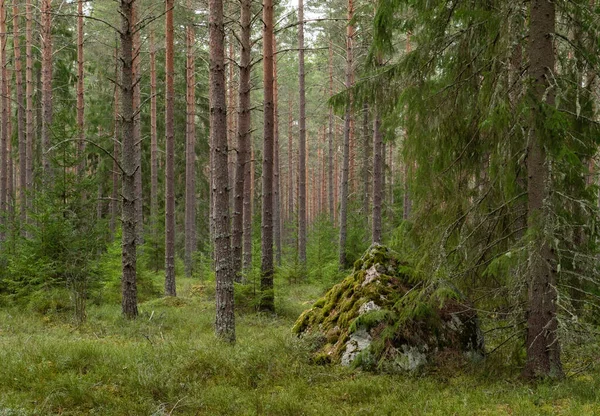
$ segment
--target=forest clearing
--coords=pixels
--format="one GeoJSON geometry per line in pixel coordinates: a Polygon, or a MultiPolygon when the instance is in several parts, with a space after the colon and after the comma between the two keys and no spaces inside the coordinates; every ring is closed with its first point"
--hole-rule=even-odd
{"type": "Polygon", "coordinates": [[[600,415],[600,156],[600,5],[595,1],[317,0],[0,0],[0,415],[600,415]]]}

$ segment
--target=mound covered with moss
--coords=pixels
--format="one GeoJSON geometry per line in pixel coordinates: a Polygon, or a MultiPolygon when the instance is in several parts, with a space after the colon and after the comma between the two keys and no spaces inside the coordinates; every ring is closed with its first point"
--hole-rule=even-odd
{"type": "Polygon", "coordinates": [[[336,285],[299,317],[293,328],[296,334],[313,334],[322,339],[322,346],[314,356],[317,363],[336,363],[368,369],[394,372],[413,371],[436,361],[441,357],[460,354],[483,355],[483,338],[479,327],[476,313],[458,291],[446,282],[439,281],[433,282],[415,279],[408,264],[400,261],[398,254],[381,245],[372,245],[363,256],[355,263],[353,272],[340,283],[336,285]]]}

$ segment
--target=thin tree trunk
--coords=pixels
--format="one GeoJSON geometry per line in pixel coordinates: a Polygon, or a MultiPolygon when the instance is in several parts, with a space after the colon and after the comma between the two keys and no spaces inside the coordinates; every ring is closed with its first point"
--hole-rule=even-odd
{"type": "Polygon", "coordinates": [[[79,159],[78,172],[79,177],[84,174],[86,166],[85,149],[85,138],[84,115],[85,108],[84,99],[84,26],[83,3],[84,0],[78,0],[77,38],[77,60],[78,72],[77,83],[77,118],[78,136],[79,140],[78,145],[78,157],[79,159]]]}
{"type": "MultiPolygon", "coordinates": [[[[250,123],[250,96],[251,86],[250,82],[251,72],[251,34],[252,0],[243,0],[241,4],[240,25],[240,44],[241,48],[239,73],[237,139],[237,156],[235,177],[232,241],[232,255],[233,267],[236,274],[236,281],[241,282],[242,278],[241,272],[242,268],[243,240],[250,241],[250,246],[246,249],[251,251],[251,235],[245,236],[246,232],[251,233],[251,227],[245,228],[245,221],[251,222],[251,205],[249,189],[250,165],[249,161],[250,123]]],[[[244,269],[250,266],[245,264],[244,269]]]]}
{"type": "Polygon", "coordinates": [[[528,189],[528,227],[534,235],[535,242],[531,244],[532,250],[529,255],[530,263],[526,344],[527,358],[523,373],[525,378],[564,378],[560,356],[560,347],[558,339],[557,303],[558,299],[554,255],[547,236],[543,234],[544,225],[548,216],[548,209],[544,204],[549,194],[549,174],[544,146],[544,130],[538,128],[545,113],[540,106],[543,101],[550,106],[554,106],[554,91],[551,85],[555,63],[553,42],[555,30],[555,2],[547,0],[532,0],[530,7],[529,45],[528,52],[530,65],[529,72],[532,81],[531,94],[534,99],[531,117],[531,131],[527,153],[528,189]]]}
{"type": "Polygon", "coordinates": [[[151,27],[150,34],[150,99],[151,109],[150,113],[151,143],[151,161],[150,165],[151,175],[151,189],[150,214],[151,232],[156,245],[158,241],[158,179],[158,141],[157,118],[157,85],[156,62],[156,47],[154,30],[151,27]]]}
{"type": "Polygon", "coordinates": [[[22,63],[20,41],[19,24],[20,18],[18,4],[18,0],[13,0],[13,37],[14,61],[16,85],[17,107],[17,131],[19,159],[19,189],[20,219],[22,224],[25,224],[27,217],[27,178],[26,174],[27,170],[26,162],[27,156],[27,152],[25,128],[26,124],[25,103],[23,88],[23,84],[22,63]]]}
{"type": "Polygon", "coordinates": [[[52,0],[42,0],[42,30],[41,34],[42,48],[42,122],[41,130],[42,144],[42,162],[44,178],[43,181],[48,186],[53,185],[53,173],[50,160],[50,155],[49,151],[51,144],[51,129],[53,117],[52,94],[52,67],[53,63],[52,54],[52,0]]]}
{"type": "Polygon", "coordinates": [[[166,61],[165,65],[166,79],[165,130],[166,158],[165,181],[166,188],[165,195],[165,296],[176,296],[175,269],[175,188],[174,165],[175,161],[174,136],[174,100],[175,96],[174,83],[174,47],[173,24],[173,12],[174,0],[166,0],[166,25],[165,29],[166,37],[166,61]]]}
{"type": "Polygon", "coordinates": [[[110,206],[111,215],[110,220],[110,229],[111,237],[114,238],[116,230],[116,224],[118,213],[118,204],[119,194],[118,190],[119,182],[119,167],[117,162],[119,159],[120,154],[121,122],[119,108],[119,89],[118,85],[119,79],[119,53],[118,42],[115,47],[115,75],[114,98],[113,121],[114,119],[113,152],[112,183],[112,192],[110,206]]]}
{"type": "MultiPolygon", "coordinates": [[[[334,224],[335,220],[334,187],[334,122],[333,107],[329,106],[329,120],[328,143],[328,191],[329,213],[329,218],[331,223],[334,224]]],[[[333,52],[332,41],[329,39],[329,60],[328,64],[329,70],[329,95],[333,97],[333,52]]]]}
{"type": "Polygon", "coordinates": [[[273,61],[273,0],[263,0],[263,68],[264,90],[264,106],[263,161],[262,184],[261,256],[261,280],[260,289],[261,293],[259,306],[259,310],[273,312],[274,308],[273,277],[274,273],[273,250],[273,170],[274,124],[273,90],[274,84],[273,61]]]}
{"type": "MultiPolygon", "coordinates": [[[[2,96],[0,100],[2,104],[2,109],[1,118],[2,124],[1,129],[0,172],[0,226],[4,226],[7,222],[8,204],[8,168],[9,164],[8,145],[9,140],[8,121],[8,103],[9,99],[8,94],[8,79],[6,50],[7,42],[7,36],[6,21],[7,17],[6,10],[6,0],[0,0],[0,85],[2,96]]],[[[0,230],[0,241],[4,239],[5,235],[3,230],[0,230]]]]}
{"type": "MultiPolygon", "coordinates": [[[[349,191],[349,169],[350,147],[351,123],[351,103],[346,106],[344,130],[343,158],[340,203],[340,222],[339,245],[339,266],[341,270],[347,268],[346,248],[347,230],[347,214],[349,191]]],[[[352,82],[353,54],[352,48],[353,36],[353,27],[351,23],[353,16],[353,0],[348,0],[348,13],[347,40],[347,50],[346,87],[350,89],[352,82]]]]}
{"type": "Polygon", "coordinates": [[[371,164],[371,149],[372,137],[374,137],[374,132],[372,135],[369,126],[369,105],[365,102],[363,106],[363,144],[364,146],[363,153],[363,211],[368,223],[368,218],[370,210],[370,187],[371,177],[369,168],[371,164]]]}
{"type": "MultiPolygon", "coordinates": [[[[140,54],[141,50],[140,31],[137,27],[133,34],[133,70],[134,90],[133,90],[134,127],[135,154],[137,169],[135,176],[135,200],[137,221],[136,224],[136,237],[138,246],[143,245],[143,198],[142,175],[142,151],[141,118],[141,75],[140,54]]],[[[139,20],[138,15],[140,6],[139,1],[133,5],[133,24],[137,26],[139,20]]]]}
{"type": "Polygon", "coordinates": [[[216,319],[215,330],[218,337],[230,343],[235,342],[234,287],[233,288],[234,275],[231,263],[228,165],[226,96],[223,9],[222,0],[209,0],[209,85],[210,107],[210,128],[214,167],[214,180],[212,189],[215,212],[214,224],[216,287],[216,319]]]}
{"type": "Polygon", "coordinates": [[[125,317],[131,319],[136,318],[138,314],[137,301],[136,268],[137,260],[136,245],[137,241],[136,230],[137,226],[135,182],[135,174],[138,169],[135,149],[136,145],[134,137],[134,119],[135,115],[134,100],[133,48],[134,14],[133,9],[135,0],[121,0],[120,11],[122,17],[121,38],[121,61],[122,65],[121,86],[122,108],[122,159],[121,166],[123,170],[122,185],[122,290],[122,312],[125,317]]]}
{"type": "Polygon", "coordinates": [[[275,249],[275,255],[278,267],[281,265],[282,255],[281,230],[281,212],[280,175],[279,146],[279,125],[278,102],[277,62],[275,58],[277,48],[275,36],[273,33],[273,100],[274,122],[274,145],[273,162],[274,166],[273,185],[273,226],[275,249]]]}
{"type": "Polygon", "coordinates": [[[298,216],[298,256],[300,264],[304,266],[306,262],[306,240],[307,236],[306,225],[306,210],[307,206],[306,195],[306,113],[305,82],[304,42],[304,0],[298,0],[298,13],[299,29],[298,27],[299,69],[299,164],[298,168],[299,172],[298,216]]]}
{"type": "Polygon", "coordinates": [[[382,235],[382,168],[383,148],[382,135],[380,130],[381,126],[381,122],[377,111],[375,111],[373,126],[373,194],[372,243],[381,243],[382,235]]]}
{"type": "Polygon", "coordinates": [[[25,159],[26,191],[27,205],[25,209],[27,218],[32,207],[32,197],[31,192],[33,188],[33,144],[35,139],[34,132],[33,103],[34,86],[33,81],[33,57],[32,50],[33,42],[32,27],[33,21],[31,0],[27,0],[26,5],[26,89],[25,93],[26,105],[25,121],[26,127],[26,154],[25,159]]]}
{"type": "MultiPolygon", "coordinates": [[[[195,106],[195,64],[194,53],[195,35],[193,25],[189,24],[186,28],[186,34],[187,64],[186,69],[187,91],[186,148],[186,174],[185,231],[185,262],[186,276],[191,277],[193,273],[193,255],[196,250],[196,194],[195,145],[196,141],[195,119],[196,115],[195,106]]],[[[187,7],[191,12],[192,6],[191,0],[187,0],[187,7]]]]}
{"type": "Polygon", "coordinates": [[[291,96],[289,100],[288,121],[288,185],[289,189],[288,210],[288,215],[291,222],[294,216],[294,176],[293,149],[293,117],[292,108],[293,110],[291,96]]]}

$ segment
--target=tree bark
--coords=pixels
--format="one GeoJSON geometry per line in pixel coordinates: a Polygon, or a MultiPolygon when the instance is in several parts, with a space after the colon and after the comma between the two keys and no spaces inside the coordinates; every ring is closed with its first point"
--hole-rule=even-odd
{"type": "Polygon", "coordinates": [[[288,185],[289,189],[288,210],[288,216],[291,222],[294,216],[294,194],[295,190],[293,154],[293,108],[291,96],[289,100],[288,113],[288,185]]]}
{"type": "Polygon", "coordinates": [[[77,118],[78,136],[79,140],[78,145],[78,154],[79,162],[77,172],[79,176],[83,175],[86,167],[85,148],[85,137],[84,114],[85,109],[84,96],[84,26],[83,3],[84,0],[78,0],[77,36],[77,75],[77,118]]]}
{"type": "Polygon", "coordinates": [[[114,57],[115,59],[114,78],[115,76],[114,96],[113,100],[114,104],[113,115],[114,124],[113,137],[113,153],[112,182],[112,190],[110,206],[111,215],[110,220],[110,229],[111,237],[114,238],[116,230],[116,224],[118,213],[118,205],[119,194],[118,190],[119,182],[119,167],[117,162],[119,159],[120,154],[121,122],[119,108],[119,89],[118,85],[119,79],[119,48],[117,43],[115,47],[114,57]]]}
{"type": "Polygon", "coordinates": [[[373,126],[373,194],[372,243],[381,243],[382,235],[382,171],[383,165],[382,161],[383,155],[383,146],[382,135],[380,130],[381,126],[381,122],[377,111],[375,111],[373,126]]]}
{"type": "MultiPolygon", "coordinates": [[[[9,99],[8,94],[8,83],[7,60],[6,51],[7,41],[6,18],[7,20],[6,7],[6,0],[0,0],[0,86],[2,94],[0,100],[2,104],[1,119],[2,124],[1,128],[0,151],[0,228],[7,224],[8,202],[8,169],[9,163],[8,144],[9,140],[8,119],[8,103],[9,99]]],[[[4,240],[5,236],[3,228],[0,232],[0,241],[4,240]]]]}
{"type": "Polygon", "coordinates": [[[143,198],[142,175],[142,150],[141,119],[141,74],[140,55],[141,49],[140,30],[137,26],[139,20],[138,16],[139,0],[133,6],[133,20],[131,24],[136,25],[136,29],[133,33],[133,77],[134,83],[133,87],[134,129],[135,155],[137,168],[135,175],[135,200],[137,221],[136,222],[136,237],[138,246],[143,245],[143,198]]]}
{"type": "MultiPolygon", "coordinates": [[[[347,268],[346,248],[347,230],[347,214],[349,191],[349,168],[350,146],[351,122],[351,103],[348,103],[346,107],[344,126],[344,135],[343,152],[342,173],[340,203],[340,221],[339,244],[339,266],[342,270],[347,268]]],[[[346,83],[346,87],[350,89],[352,82],[353,54],[352,48],[353,36],[353,28],[351,24],[354,12],[353,7],[353,0],[348,0],[348,17],[347,36],[346,83]]]]}
{"type": "Polygon", "coordinates": [[[166,188],[165,195],[165,260],[165,296],[176,296],[175,267],[175,188],[174,165],[175,161],[174,136],[174,100],[175,96],[174,83],[174,59],[173,12],[174,0],[166,0],[166,24],[165,28],[166,40],[165,48],[166,52],[165,73],[166,73],[165,134],[166,157],[165,176],[165,184],[166,188]]]}
{"type": "MultiPolygon", "coordinates": [[[[151,232],[153,237],[153,241],[158,242],[158,161],[158,141],[157,118],[157,85],[156,62],[156,47],[154,30],[151,27],[150,36],[150,96],[151,112],[150,110],[151,158],[150,164],[151,176],[150,223],[151,225],[151,232]]],[[[156,267],[158,268],[158,263],[156,267]]]]}
{"type": "Polygon", "coordinates": [[[23,88],[23,80],[21,50],[20,43],[19,22],[20,18],[19,11],[19,1],[13,0],[13,5],[12,9],[13,13],[13,36],[14,62],[16,85],[17,111],[17,131],[19,159],[19,194],[20,216],[21,224],[25,224],[27,217],[27,168],[26,164],[27,156],[27,149],[25,129],[26,125],[25,102],[23,88]]]}
{"type": "Polygon", "coordinates": [[[120,13],[122,17],[121,28],[121,61],[122,65],[121,84],[122,110],[122,159],[121,166],[123,170],[122,186],[122,313],[126,318],[133,319],[138,316],[137,301],[136,270],[137,257],[136,248],[137,238],[136,233],[137,219],[136,210],[135,175],[138,169],[137,160],[135,156],[134,121],[135,114],[134,103],[133,45],[134,19],[133,9],[135,0],[121,0],[120,7],[120,13]]]}
{"type": "MultiPolygon", "coordinates": [[[[368,223],[368,217],[370,210],[370,188],[371,176],[370,172],[371,160],[371,143],[375,143],[371,139],[374,138],[374,131],[372,135],[369,126],[369,107],[366,101],[363,105],[363,172],[363,211],[368,223]]],[[[373,164],[374,166],[374,159],[373,164]]]]}
{"type": "MultiPolygon", "coordinates": [[[[334,122],[333,107],[330,105],[329,112],[329,121],[328,144],[328,191],[329,213],[329,218],[331,223],[334,224],[335,218],[335,213],[334,194],[335,192],[334,181],[334,122]]],[[[333,97],[333,53],[332,42],[330,39],[329,42],[329,95],[333,97]]]]}
{"type": "Polygon", "coordinates": [[[544,105],[554,106],[554,91],[551,85],[555,63],[553,36],[555,32],[555,3],[551,0],[532,0],[530,7],[530,20],[528,54],[529,58],[529,74],[532,82],[531,86],[532,108],[530,134],[527,152],[528,192],[528,227],[535,239],[531,246],[529,270],[528,305],[526,346],[527,358],[523,373],[525,378],[564,378],[560,356],[560,347],[558,339],[557,304],[558,297],[556,281],[555,256],[549,242],[549,236],[544,235],[544,228],[549,214],[545,202],[549,195],[549,184],[550,180],[544,143],[549,140],[548,133],[544,128],[544,105]]]}
{"type": "Polygon", "coordinates": [[[304,0],[298,0],[298,19],[299,23],[298,32],[299,64],[298,62],[299,72],[299,166],[298,164],[299,178],[298,207],[298,254],[299,262],[303,267],[306,263],[306,240],[307,236],[306,225],[306,210],[307,206],[306,195],[306,109],[305,86],[304,38],[304,0]]]}
{"type": "Polygon", "coordinates": [[[33,56],[32,52],[33,40],[32,27],[33,21],[31,0],[26,0],[26,88],[25,93],[26,105],[25,120],[26,128],[25,132],[26,148],[25,164],[26,176],[26,191],[27,205],[25,209],[27,218],[32,207],[32,197],[31,192],[33,188],[33,144],[35,139],[34,132],[33,105],[33,94],[34,90],[33,77],[33,56]]]}
{"type": "Polygon", "coordinates": [[[216,315],[215,330],[218,337],[230,343],[235,342],[234,290],[233,284],[234,276],[231,262],[228,165],[226,96],[224,39],[223,6],[222,0],[209,0],[209,85],[210,107],[210,132],[212,147],[214,167],[214,177],[212,190],[214,205],[214,246],[216,281],[216,315]]]}
{"type": "Polygon", "coordinates": [[[274,140],[273,163],[274,167],[273,184],[273,229],[275,248],[275,256],[278,267],[281,265],[282,255],[281,230],[281,195],[280,191],[281,185],[279,151],[279,125],[278,102],[277,62],[275,58],[277,49],[275,36],[273,33],[273,100],[274,122],[274,140]]]}
{"type": "Polygon", "coordinates": [[[273,88],[274,84],[273,61],[273,0],[263,0],[263,68],[264,90],[264,107],[263,160],[262,185],[261,254],[261,280],[260,289],[261,293],[259,307],[259,311],[274,312],[273,278],[274,274],[273,249],[273,158],[274,136],[274,114],[273,99],[274,93],[273,88]]]}
{"type": "MultiPolygon", "coordinates": [[[[195,106],[195,64],[194,53],[195,35],[193,26],[190,22],[186,28],[186,39],[187,59],[186,72],[187,98],[186,102],[187,106],[186,125],[186,178],[185,211],[185,266],[186,276],[191,277],[193,273],[193,256],[196,250],[196,187],[195,150],[196,138],[195,119],[196,115],[195,106]]],[[[187,0],[187,8],[191,13],[192,5],[191,0],[187,0]]]]}
{"type": "Polygon", "coordinates": [[[52,54],[52,0],[42,0],[42,25],[41,32],[42,54],[42,97],[41,101],[42,107],[42,124],[41,128],[42,148],[42,164],[44,177],[43,182],[48,186],[53,185],[53,173],[50,158],[49,150],[51,146],[51,129],[53,117],[52,94],[52,67],[53,63],[52,54]]]}
{"type": "MultiPolygon", "coordinates": [[[[232,255],[233,267],[236,274],[236,281],[242,282],[242,271],[243,242],[245,229],[244,225],[245,221],[251,221],[249,193],[245,192],[245,188],[250,186],[249,181],[249,151],[251,114],[250,113],[250,96],[251,86],[250,82],[251,72],[251,34],[252,0],[243,0],[241,4],[240,25],[240,43],[241,48],[240,55],[238,101],[237,144],[237,157],[235,174],[234,203],[232,238],[232,255]]],[[[251,241],[251,235],[248,240],[251,241]]]]}

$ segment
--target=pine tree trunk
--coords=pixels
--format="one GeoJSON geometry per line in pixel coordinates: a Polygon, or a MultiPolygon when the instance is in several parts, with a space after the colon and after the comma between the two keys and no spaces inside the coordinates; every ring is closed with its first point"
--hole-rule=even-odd
{"type": "Polygon", "coordinates": [[[218,337],[230,343],[235,342],[234,287],[233,288],[234,275],[231,263],[228,165],[226,97],[224,38],[223,7],[222,0],[209,0],[209,85],[210,107],[210,124],[214,169],[214,176],[212,189],[214,205],[214,246],[216,281],[216,317],[215,330],[218,337]]]}
{"type": "Polygon", "coordinates": [[[530,7],[529,50],[529,74],[532,81],[531,88],[532,104],[531,131],[527,152],[528,192],[528,228],[536,240],[531,244],[532,250],[529,255],[530,263],[526,344],[527,358],[523,374],[525,378],[564,378],[560,356],[560,347],[558,339],[557,304],[558,297],[554,265],[556,260],[549,242],[549,237],[544,235],[544,225],[548,216],[548,209],[544,204],[549,195],[549,175],[546,154],[543,144],[545,131],[539,128],[543,123],[544,112],[542,102],[549,106],[554,106],[554,91],[551,85],[555,63],[553,39],[555,31],[555,2],[547,0],[532,0],[530,7]]]}
{"type": "Polygon", "coordinates": [[[78,153],[79,163],[77,172],[79,176],[83,175],[86,167],[85,148],[84,111],[85,111],[84,96],[84,26],[83,3],[84,0],[78,0],[77,38],[77,75],[77,118],[78,136],[79,140],[78,145],[78,153]]]}
{"type": "Polygon", "coordinates": [[[370,173],[371,159],[371,143],[373,143],[374,131],[372,135],[369,126],[369,107],[366,101],[363,105],[363,173],[362,171],[363,179],[363,211],[368,224],[370,209],[370,187],[371,177],[370,173]]]}
{"type": "Polygon", "coordinates": [[[113,153],[112,182],[112,190],[110,206],[110,229],[111,237],[114,238],[116,231],[116,225],[118,213],[119,199],[119,193],[118,189],[119,183],[119,167],[117,162],[120,156],[121,124],[119,98],[119,89],[118,85],[119,79],[119,50],[118,43],[115,47],[115,71],[114,78],[115,76],[114,96],[113,100],[114,104],[113,115],[114,128],[113,133],[113,153]]]}
{"type": "MultiPolygon", "coordinates": [[[[351,104],[349,103],[346,108],[344,124],[344,135],[343,152],[342,173],[340,203],[340,221],[339,244],[339,265],[340,269],[347,269],[346,249],[347,229],[347,215],[349,192],[349,169],[350,147],[351,123],[351,104]]],[[[350,89],[352,82],[353,58],[352,44],[353,40],[353,28],[351,23],[353,16],[353,0],[348,0],[348,21],[347,32],[346,87],[350,89]]]]}
{"type": "MultiPolygon", "coordinates": [[[[196,250],[196,193],[195,146],[196,140],[195,119],[196,115],[195,106],[195,64],[194,53],[195,35],[193,25],[189,24],[186,29],[186,43],[187,55],[186,78],[187,92],[186,143],[186,179],[185,214],[185,264],[186,276],[191,277],[193,273],[193,256],[196,250]]],[[[192,7],[191,0],[187,0],[187,7],[191,11],[192,7]]]]}
{"type": "Polygon", "coordinates": [[[174,100],[175,96],[174,83],[174,57],[173,12],[174,0],[166,0],[166,25],[165,29],[166,37],[166,61],[165,66],[166,78],[165,83],[166,87],[165,120],[165,134],[166,155],[165,178],[166,191],[165,192],[165,242],[165,296],[176,296],[175,269],[175,188],[174,165],[175,161],[174,136],[174,100]]]}
{"type": "MultiPolygon", "coordinates": [[[[328,191],[329,213],[329,218],[331,223],[334,224],[335,220],[335,213],[334,194],[335,192],[334,183],[334,122],[333,107],[329,106],[329,121],[328,144],[328,191]]],[[[329,39],[329,60],[328,64],[329,70],[329,95],[333,97],[333,52],[332,41],[329,39]]]]}
{"type": "Polygon", "coordinates": [[[133,24],[136,25],[136,29],[133,33],[133,76],[134,84],[133,88],[134,128],[135,154],[137,169],[135,173],[135,201],[137,221],[136,222],[136,237],[138,246],[143,245],[143,199],[142,176],[142,146],[141,123],[141,82],[140,84],[141,74],[140,56],[141,48],[140,31],[137,27],[139,20],[138,16],[139,0],[133,6],[133,24]]]}
{"type": "Polygon", "coordinates": [[[20,18],[18,4],[18,0],[13,0],[13,35],[14,63],[16,84],[17,112],[17,131],[19,159],[19,194],[20,216],[21,223],[25,224],[27,217],[27,178],[26,174],[27,170],[26,162],[27,156],[26,136],[25,131],[26,125],[25,102],[23,88],[23,84],[22,63],[20,41],[19,24],[20,18]]]}
{"type": "Polygon", "coordinates": [[[26,107],[25,121],[26,127],[25,133],[26,147],[25,167],[26,173],[26,191],[27,205],[25,209],[27,217],[32,207],[32,197],[31,192],[33,188],[33,145],[35,138],[34,131],[33,96],[34,92],[33,73],[33,55],[32,51],[33,43],[33,39],[32,28],[33,20],[31,0],[26,0],[26,89],[25,93],[26,107]]]}
{"type": "Polygon", "coordinates": [[[42,124],[41,129],[42,151],[42,164],[44,177],[43,181],[46,186],[51,186],[53,183],[53,173],[50,160],[50,155],[49,151],[51,144],[51,130],[53,117],[52,94],[52,67],[53,63],[52,56],[52,0],[42,0],[42,26],[41,30],[42,46],[42,97],[41,101],[42,107],[42,124]]]}
{"type": "MultiPolygon", "coordinates": [[[[243,244],[245,229],[245,221],[251,221],[249,193],[245,191],[249,184],[250,154],[249,150],[250,134],[250,96],[251,86],[250,82],[251,72],[251,34],[252,0],[242,0],[241,5],[240,26],[241,30],[240,35],[241,50],[240,55],[238,102],[237,143],[237,157],[235,174],[234,203],[232,237],[232,255],[233,267],[236,274],[236,281],[241,282],[242,278],[241,272],[242,268],[243,244]]],[[[247,239],[251,242],[251,235],[247,239]]]]}
{"type": "Polygon", "coordinates": [[[372,243],[381,243],[382,235],[382,169],[383,165],[382,161],[383,155],[383,148],[382,135],[380,130],[381,126],[381,122],[377,111],[375,111],[373,126],[373,194],[372,243]]]}
{"type": "MultiPolygon", "coordinates": [[[[277,64],[277,60],[273,57],[273,98],[274,120],[274,145],[273,162],[274,166],[273,185],[273,228],[275,248],[275,257],[278,265],[281,266],[282,254],[281,231],[281,207],[280,180],[279,141],[279,125],[278,102],[277,64]]],[[[275,57],[277,48],[275,36],[273,33],[273,56],[275,57]]]]}
{"type": "MultiPolygon", "coordinates": [[[[151,161],[150,165],[151,175],[151,189],[150,212],[151,233],[153,238],[154,244],[158,244],[158,179],[158,141],[157,118],[157,85],[156,62],[156,47],[154,30],[151,28],[150,35],[150,98],[151,112],[150,110],[151,148],[151,161]]],[[[156,266],[158,269],[158,261],[156,266]]]]}
{"type": "Polygon", "coordinates": [[[289,189],[288,210],[288,214],[290,221],[293,220],[294,214],[294,174],[293,151],[293,115],[292,111],[293,109],[291,96],[289,100],[288,121],[288,185],[289,189]]]}
{"type": "Polygon", "coordinates": [[[298,167],[299,175],[298,208],[298,256],[300,264],[304,266],[306,262],[306,240],[307,236],[306,225],[307,217],[306,172],[306,109],[305,86],[304,37],[304,0],[298,0],[298,18],[299,24],[298,35],[299,61],[298,65],[299,69],[299,163],[298,167]]]}
{"type": "Polygon", "coordinates": [[[262,197],[261,242],[261,280],[260,289],[261,293],[259,306],[259,310],[273,312],[274,308],[273,277],[274,273],[273,250],[273,158],[274,136],[274,116],[273,97],[274,93],[273,52],[273,0],[263,0],[263,68],[264,90],[264,107],[263,118],[264,122],[263,145],[262,197]]]}
{"type": "Polygon", "coordinates": [[[133,319],[138,316],[137,301],[136,270],[137,257],[136,246],[137,239],[136,232],[137,224],[135,182],[135,174],[138,169],[135,149],[136,145],[134,137],[134,119],[135,115],[134,100],[133,48],[134,24],[134,14],[133,9],[135,0],[121,0],[120,7],[120,13],[122,17],[121,35],[121,56],[122,72],[121,77],[122,117],[122,159],[121,166],[123,170],[122,184],[122,313],[126,318],[133,319]]]}
{"type": "Polygon", "coordinates": [[[0,100],[2,104],[1,121],[0,160],[0,241],[5,239],[5,235],[3,228],[6,224],[7,220],[6,214],[8,213],[8,167],[9,163],[8,146],[9,139],[8,122],[8,84],[7,61],[6,51],[7,41],[7,36],[6,21],[7,17],[6,10],[6,0],[0,0],[0,87],[2,94],[0,100]]]}

